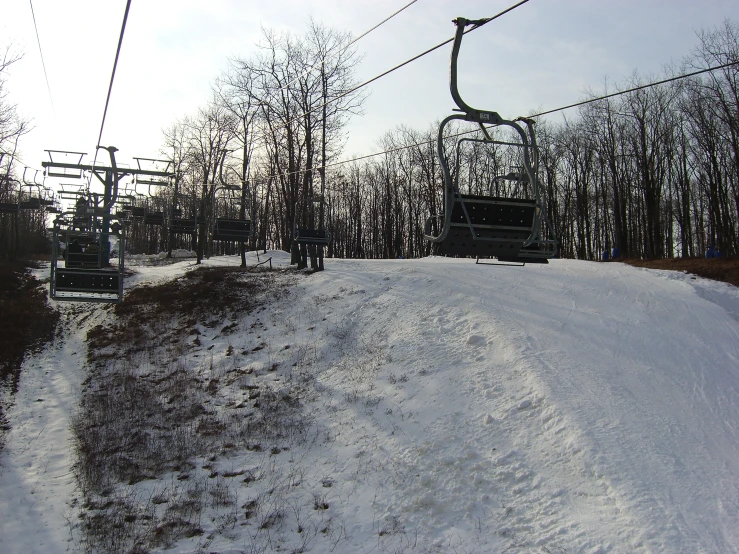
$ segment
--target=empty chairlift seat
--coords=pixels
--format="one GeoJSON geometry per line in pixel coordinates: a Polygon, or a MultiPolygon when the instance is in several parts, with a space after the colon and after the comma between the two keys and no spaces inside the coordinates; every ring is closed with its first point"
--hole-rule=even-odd
{"type": "Polygon", "coordinates": [[[328,245],[331,237],[329,232],[325,229],[304,229],[296,228],[295,233],[295,241],[299,244],[322,246],[328,245]]]}
{"type": "Polygon", "coordinates": [[[251,232],[251,220],[216,218],[213,234],[213,240],[220,241],[234,241],[243,242],[248,240],[251,232]]]}
{"type": "Polygon", "coordinates": [[[158,212],[149,212],[145,213],[143,220],[144,224],[151,225],[160,225],[158,226],[164,225],[164,213],[160,211],[158,212]]]}
{"type": "MultiPolygon", "coordinates": [[[[426,221],[425,238],[435,244],[439,255],[484,258],[496,258],[501,261],[544,263],[556,254],[556,240],[553,229],[547,217],[545,202],[547,190],[538,177],[539,156],[532,119],[505,120],[496,112],[471,108],[461,98],[457,85],[457,58],[466,26],[481,23],[461,18],[454,20],[457,26],[452,51],[450,73],[450,92],[460,112],[446,117],[440,125],[437,138],[437,152],[443,176],[444,192],[443,209],[441,215],[433,215],[426,221]],[[513,180],[519,184],[503,193],[510,196],[463,194],[459,183],[461,167],[479,157],[491,154],[492,149],[499,150],[498,156],[504,155],[522,163],[521,171],[503,176],[486,175],[492,179],[488,184],[497,191],[500,180],[513,180]],[[453,122],[474,123],[481,138],[459,138],[453,150],[445,146],[445,141],[459,135],[447,136],[446,127],[453,122]],[[496,138],[494,127],[500,133],[504,128],[510,135],[496,138]],[[454,162],[449,158],[456,155],[454,162]]],[[[467,178],[466,190],[472,189],[472,183],[467,178]]]]}
{"type": "Polygon", "coordinates": [[[196,220],[193,218],[189,219],[177,218],[170,219],[169,232],[175,234],[194,234],[196,231],[196,220]]]}
{"type": "Polygon", "coordinates": [[[21,209],[30,210],[36,210],[41,208],[41,202],[39,198],[33,198],[27,201],[23,201],[19,204],[21,209]]]}
{"type": "Polygon", "coordinates": [[[496,197],[468,195],[459,195],[455,200],[452,212],[449,232],[439,244],[439,253],[443,255],[477,257],[517,257],[525,242],[530,236],[536,213],[536,201],[526,199],[514,200],[496,197]]]}
{"type": "Polygon", "coordinates": [[[131,210],[132,217],[138,219],[142,219],[145,217],[146,213],[146,209],[145,207],[137,206],[133,206],[129,209],[131,210]]]}

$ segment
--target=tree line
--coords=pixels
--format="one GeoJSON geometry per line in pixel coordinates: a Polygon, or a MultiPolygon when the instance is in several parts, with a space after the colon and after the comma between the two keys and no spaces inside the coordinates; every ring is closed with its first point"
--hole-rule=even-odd
{"type": "MultiPolygon", "coordinates": [[[[349,36],[311,21],[304,35],[266,31],[255,56],[229,59],[229,68],[214,80],[210,100],[193,114],[178,118],[163,133],[162,155],[171,162],[175,179],[147,199],[149,210],[172,210],[208,221],[215,217],[251,218],[254,229],[248,249],[290,249],[295,228],[327,228],[333,237],[327,253],[329,257],[367,258],[419,257],[433,254],[432,245],[423,238],[424,223],[442,207],[441,173],[435,147],[438,122],[421,131],[402,126],[388,131],[378,142],[384,154],[339,164],[349,119],[360,114],[365,96],[353,72],[360,59],[349,36]]],[[[697,33],[697,45],[683,63],[667,71],[667,77],[709,67],[724,66],[719,70],[587,103],[558,120],[537,118],[536,128],[540,154],[540,177],[546,183],[548,216],[558,236],[560,256],[593,260],[616,248],[626,257],[648,258],[700,256],[711,246],[730,256],[739,250],[739,25],[727,20],[722,26],[697,33]]],[[[452,170],[463,192],[504,195],[519,194],[519,185],[493,178],[516,170],[521,161],[503,146],[471,144],[460,150],[452,170]]],[[[149,252],[181,247],[197,249],[200,256],[233,251],[235,245],[212,243],[207,225],[201,225],[199,235],[168,237],[166,229],[136,224],[131,235],[132,249],[149,252]]],[[[594,98],[654,81],[635,74],[630,80],[589,96],[594,98]]],[[[444,140],[444,148],[453,149],[458,128],[444,140]]]]}

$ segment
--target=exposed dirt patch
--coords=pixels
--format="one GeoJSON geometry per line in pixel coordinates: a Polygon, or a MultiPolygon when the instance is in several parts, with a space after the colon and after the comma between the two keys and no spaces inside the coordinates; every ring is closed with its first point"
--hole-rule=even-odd
{"type": "MultiPolygon", "coordinates": [[[[259,332],[250,322],[275,299],[281,297],[298,276],[294,271],[268,271],[251,268],[202,268],[171,282],[132,289],[113,310],[108,323],[91,328],[87,336],[90,372],[83,391],[80,408],[72,423],[78,457],[75,472],[85,500],[81,512],[84,548],[92,552],[147,552],[151,549],[168,548],[181,539],[202,536],[204,521],[225,529],[236,522],[235,478],[246,474],[249,468],[228,466],[229,472],[219,471],[219,463],[236,451],[265,450],[263,457],[269,459],[269,450],[303,435],[310,422],[299,401],[275,381],[263,362],[255,370],[230,346],[224,348],[231,334],[241,329],[244,335],[259,332]],[[222,355],[201,344],[201,340],[218,342],[222,355]],[[134,485],[147,480],[148,495],[140,492],[134,485]]],[[[252,467],[248,477],[254,481],[262,474],[252,467]]],[[[202,537],[203,547],[213,538],[202,537]]]]}
{"type": "Polygon", "coordinates": [[[28,270],[34,266],[32,262],[18,261],[0,261],[0,449],[2,449],[4,433],[9,429],[3,409],[4,401],[3,397],[17,392],[21,370],[21,365],[26,355],[53,338],[59,319],[59,313],[48,304],[46,292],[39,281],[28,270]]]}
{"type": "Polygon", "coordinates": [[[60,314],[47,303],[47,294],[41,283],[30,274],[29,269],[34,266],[29,262],[15,262],[1,261],[0,266],[0,337],[0,379],[4,379],[18,369],[26,353],[53,338],[60,314]]]}
{"type": "Polygon", "coordinates": [[[739,287],[739,258],[735,257],[720,257],[711,259],[699,258],[675,258],[669,259],[647,260],[626,259],[621,261],[633,266],[654,269],[680,271],[690,273],[700,277],[725,282],[739,287]]]}
{"type": "Polygon", "coordinates": [[[181,351],[183,341],[192,334],[199,334],[196,325],[211,329],[227,318],[235,318],[253,308],[257,296],[272,287],[277,276],[295,272],[270,272],[256,268],[198,268],[173,281],[157,285],[140,286],[130,291],[121,303],[115,306],[114,312],[117,317],[109,324],[95,327],[87,333],[89,361],[101,361],[113,356],[130,355],[154,348],[165,346],[174,351],[181,351]]]}

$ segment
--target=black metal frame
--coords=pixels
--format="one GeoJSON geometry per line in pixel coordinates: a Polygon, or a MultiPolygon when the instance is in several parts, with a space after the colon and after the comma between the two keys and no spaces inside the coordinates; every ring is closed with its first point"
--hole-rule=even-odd
{"type": "Polygon", "coordinates": [[[326,246],[330,243],[331,235],[329,231],[325,229],[307,229],[295,228],[294,239],[298,245],[303,245],[326,246]]]}
{"type": "MultiPolygon", "coordinates": [[[[111,265],[107,248],[100,241],[109,237],[109,229],[104,232],[100,228],[82,231],[74,227],[75,212],[66,212],[55,219],[53,231],[51,264],[50,291],[51,298],[58,301],[73,301],[111,303],[119,303],[123,297],[125,234],[125,225],[117,224],[119,242],[117,263],[111,265]],[[70,246],[75,241],[89,245],[98,244],[97,252],[69,252],[70,246]],[[62,237],[66,245],[63,268],[59,266],[60,253],[58,249],[62,237]]],[[[106,220],[119,219],[113,216],[107,216],[106,220]]],[[[95,227],[99,227],[101,220],[97,219],[95,227]]]]}
{"type": "Polygon", "coordinates": [[[450,69],[450,92],[461,113],[448,116],[441,123],[437,139],[437,153],[444,177],[444,203],[442,215],[428,218],[425,228],[425,238],[438,245],[439,254],[469,257],[494,257],[503,262],[524,263],[528,262],[545,263],[557,253],[557,245],[553,230],[546,215],[545,190],[538,178],[539,155],[535,137],[533,120],[520,118],[513,121],[505,120],[496,112],[473,109],[461,99],[457,84],[457,61],[465,27],[479,22],[459,18],[453,21],[457,27],[452,50],[450,69]],[[456,120],[477,123],[484,139],[462,138],[455,149],[458,161],[461,143],[471,140],[488,144],[502,144],[520,148],[523,155],[524,171],[520,181],[528,181],[532,198],[512,198],[465,194],[460,192],[456,179],[452,178],[450,164],[444,149],[444,132],[447,125],[456,120]],[[521,141],[513,143],[494,140],[486,126],[503,126],[512,129],[521,141]],[[434,221],[441,223],[441,230],[434,234],[434,221]],[[544,238],[545,231],[551,238],[544,238]]]}
{"type": "Polygon", "coordinates": [[[214,225],[212,237],[213,241],[234,242],[247,242],[251,234],[251,220],[247,219],[242,220],[240,219],[216,218],[214,225]]]}

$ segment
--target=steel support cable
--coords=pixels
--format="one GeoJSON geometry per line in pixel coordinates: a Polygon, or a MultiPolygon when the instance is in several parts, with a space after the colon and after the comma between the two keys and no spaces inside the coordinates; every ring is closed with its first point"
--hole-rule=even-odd
{"type": "Polygon", "coordinates": [[[96,145],[95,155],[93,159],[92,166],[93,169],[90,173],[87,185],[88,193],[91,185],[95,166],[99,149],[110,100],[115,74],[120,53],[128,15],[130,8],[131,0],[127,0],[127,2],[125,10],[118,43],[113,67],[107,95],[101,125],[98,138],[96,145]]]}
{"type": "MultiPolygon", "coordinates": [[[[447,40],[434,46],[419,54],[368,80],[315,107],[302,114],[295,117],[289,120],[285,123],[286,126],[296,120],[304,118],[314,112],[326,106],[330,105],[347,96],[405,66],[450,43],[454,41],[454,36],[447,40]]],[[[530,0],[522,0],[491,17],[482,19],[475,21],[472,27],[464,32],[466,34],[475,30],[492,21],[501,17],[528,2],[530,0]]]]}
{"type": "Polygon", "coordinates": [[[527,117],[535,118],[580,106],[604,100],[625,94],[661,85],[715,71],[739,64],[739,60],[720,65],[669,78],[609,94],[600,97],[589,99],[554,109],[541,112],[527,117]]]}
{"type": "MultiPolygon", "coordinates": [[[[300,115],[286,121],[285,127],[297,119],[302,119],[319,109],[321,109],[362,88],[436,50],[454,41],[454,37],[452,37],[434,46],[406,61],[362,83],[334,98],[315,107],[300,115]]],[[[501,17],[528,2],[530,0],[522,0],[491,17],[478,20],[474,22],[472,27],[463,33],[466,34],[475,30],[492,21],[501,17]]],[[[388,151],[371,154],[348,160],[310,168],[312,170],[318,170],[377,156],[387,153],[414,147],[418,145],[409,145],[411,146],[401,147],[388,151]]],[[[279,173],[267,176],[257,182],[259,182],[279,176],[286,176],[305,172],[307,170],[298,170],[298,171],[279,173]]],[[[399,13],[411,4],[409,4],[395,13],[399,13]]],[[[267,105],[260,103],[260,107],[270,107],[267,105]]]]}
{"type": "MultiPolygon", "coordinates": [[[[409,7],[419,0],[413,0],[371,28],[349,42],[346,46],[342,48],[338,55],[346,51],[351,46],[360,40],[409,7]]],[[[318,67],[317,64],[310,67],[301,74],[290,81],[278,89],[277,91],[285,90],[299,79],[312,71],[318,67]]],[[[326,52],[326,56],[333,55],[332,50],[337,49],[335,48],[326,52]]]]}
{"type": "Polygon", "coordinates": [[[51,91],[47,72],[44,59],[36,20],[35,16],[35,12],[33,7],[32,0],[29,0],[37,41],[44,74],[47,86],[50,101],[54,115],[56,115],[55,108],[51,91]]]}
{"type": "MultiPolygon", "coordinates": [[[[739,65],[739,61],[736,61],[708,68],[628,89],[599,97],[586,100],[525,117],[528,118],[534,118],[565,110],[629,93],[668,83],[727,68],[735,65],[739,65]]],[[[365,155],[346,160],[335,162],[312,168],[314,170],[333,167],[383,155],[413,148],[417,148],[434,143],[436,139],[402,146],[382,151],[365,155]]],[[[304,173],[306,169],[289,172],[283,172],[272,174],[252,181],[254,182],[263,182],[276,177],[304,173]]],[[[468,131],[465,131],[451,135],[446,138],[454,138],[474,133],[481,132],[479,128],[468,131]]]]}
{"type": "MultiPolygon", "coordinates": [[[[413,0],[389,16],[351,41],[342,49],[340,53],[344,52],[352,45],[375,30],[394,17],[399,14],[419,0],[413,0]]],[[[279,92],[285,90],[299,79],[314,70],[317,66],[317,64],[312,66],[286,84],[276,89],[275,92],[279,92]]],[[[315,111],[324,107],[324,105],[320,105],[291,120],[286,121],[286,125],[288,125],[295,119],[303,118],[315,111]]],[[[269,105],[259,100],[258,107],[269,107],[269,105]]],[[[330,50],[326,54],[327,56],[332,55],[332,51],[330,50]]]]}
{"type": "Polygon", "coordinates": [[[107,113],[115,75],[120,53],[129,11],[130,10],[131,0],[127,0],[127,2],[125,10],[120,35],[110,81],[100,130],[97,145],[99,148],[107,113]]]}

